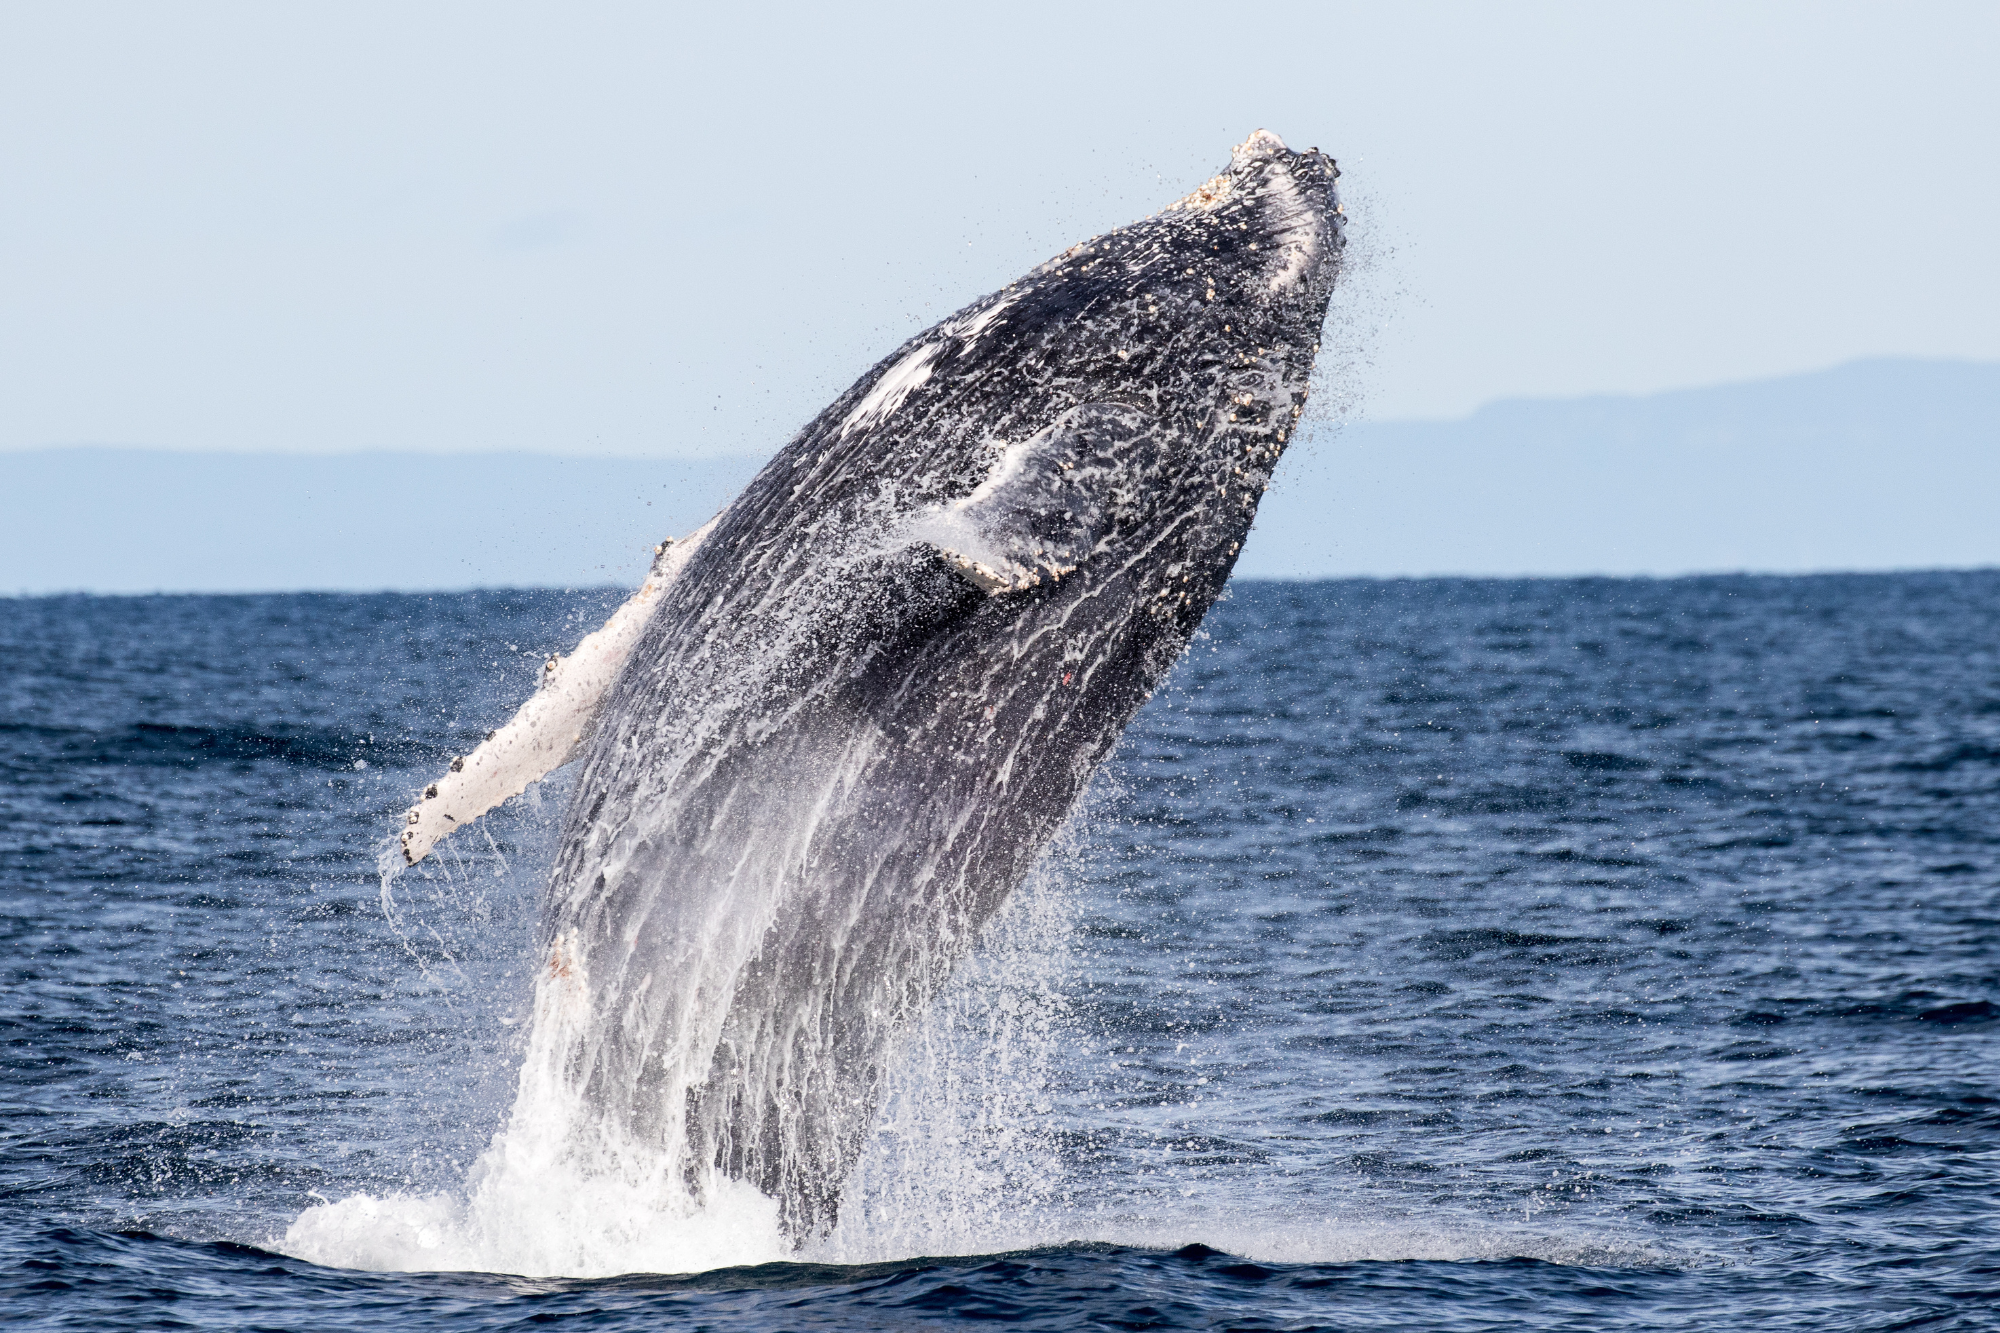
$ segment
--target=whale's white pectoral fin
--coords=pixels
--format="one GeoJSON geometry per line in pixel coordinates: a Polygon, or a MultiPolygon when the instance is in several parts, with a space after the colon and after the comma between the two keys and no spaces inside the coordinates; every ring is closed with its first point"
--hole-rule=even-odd
{"type": "Polygon", "coordinates": [[[1131,453],[1156,425],[1151,414],[1126,404],[1094,402],[1071,409],[1046,429],[1004,451],[978,489],[919,526],[918,534],[937,548],[947,567],[990,595],[1021,591],[1061,579],[1079,569],[1111,526],[1121,505],[1130,502],[1131,453]]]}
{"type": "Polygon", "coordinates": [[[416,864],[448,833],[469,823],[577,756],[594,731],[600,705],[661,598],[716,520],[712,520],[685,539],[656,548],[654,563],[640,589],[616,610],[604,626],[585,637],[568,657],[551,656],[543,667],[536,692],[503,727],[489,735],[472,753],[453,759],[448,772],[425,789],[422,799],[408,810],[400,840],[406,864],[416,864]]]}

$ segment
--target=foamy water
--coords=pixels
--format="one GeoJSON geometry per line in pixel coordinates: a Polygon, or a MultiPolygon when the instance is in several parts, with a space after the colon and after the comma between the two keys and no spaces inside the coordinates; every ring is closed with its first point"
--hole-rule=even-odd
{"type": "MultiPolygon", "coordinates": [[[[359,1193],[305,1209],[274,1244],[281,1252],[327,1266],[382,1271],[479,1271],[539,1277],[599,1277],[627,1273],[681,1273],[794,1259],[863,1264],[914,1254],[968,1254],[1047,1243],[1066,1234],[1053,1213],[1064,1174],[1046,1122],[1053,1109],[1051,1075],[1073,1035],[1060,986],[1076,969],[1069,952],[1073,912],[1060,850],[991,925],[982,946],[897,1052],[875,1133],[851,1180],[839,1226],[800,1250],[781,1233],[777,1201],[718,1172],[691,1170],[684,1144],[636,1142],[589,1106],[569,1063],[592,1035],[591,988],[570,939],[559,938],[536,975],[530,1033],[508,1119],[456,1189],[412,1194],[359,1193]]],[[[383,906],[420,959],[412,931],[425,930],[442,944],[452,927],[435,916],[463,910],[463,892],[443,897],[422,926],[397,913],[394,882],[404,873],[399,857],[380,860],[383,906]]],[[[480,873],[462,858],[439,877],[456,884],[480,873]]],[[[544,842],[555,834],[546,814],[534,825],[544,842]]]]}

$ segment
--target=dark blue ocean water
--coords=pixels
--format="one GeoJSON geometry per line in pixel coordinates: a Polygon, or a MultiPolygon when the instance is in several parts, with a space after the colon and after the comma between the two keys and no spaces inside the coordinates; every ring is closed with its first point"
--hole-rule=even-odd
{"type": "MultiPolygon", "coordinates": [[[[1002,1155],[989,1245],[964,1209],[930,1224],[908,1203],[869,1263],[814,1262],[589,1279],[335,1269],[281,1253],[294,1218],[327,1199],[451,1193],[505,1116],[520,1040],[538,868],[561,792],[522,801],[384,906],[374,853],[414,789],[511,710],[546,650],[567,648],[616,593],[0,600],[0,908],[6,938],[0,1025],[0,1314],[23,1328],[876,1328],[998,1320],[1036,1329],[2000,1328],[2000,572],[1888,576],[1240,585],[1104,774],[1089,811],[1011,926],[1017,944],[972,959],[952,1035],[978,1034],[978,1007],[1016,1008],[1005,972],[1033,957],[1039,1020],[994,1031],[1035,1042],[987,1119],[1023,1121],[981,1149],[939,1140],[922,1152],[1002,1155]]],[[[908,1137],[866,1171],[914,1170],[908,1137]]]]}

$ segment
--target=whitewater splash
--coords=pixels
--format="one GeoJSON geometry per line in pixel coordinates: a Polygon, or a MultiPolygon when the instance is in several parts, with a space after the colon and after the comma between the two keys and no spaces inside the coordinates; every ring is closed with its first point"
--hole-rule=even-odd
{"type": "MultiPolygon", "coordinates": [[[[307,1209],[270,1245],[283,1253],[327,1266],[382,1271],[469,1271],[584,1278],[641,1272],[676,1273],[786,1260],[865,1263],[918,1254],[972,1254],[1041,1244],[1059,1236],[1067,1182],[1047,1128],[1049,1069],[1073,1036],[1062,988],[1074,968],[1066,855],[1057,855],[1024,886],[899,1053],[874,1133],[850,1186],[850,1203],[835,1231],[801,1254],[783,1233],[775,1201],[744,1183],[723,1179],[697,1195],[658,1147],[608,1135],[561,1066],[591,1025],[588,982],[563,944],[533,982],[532,1027],[512,1112],[457,1191],[361,1194],[307,1209]]],[[[390,894],[399,867],[384,866],[384,894],[390,894]]],[[[456,879],[475,873],[461,862],[456,879]]]]}
{"type": "Polygon", "coordinates": [[[1086,1240],[1172,1251],[1193,1241],[1261,1263],[1533,1259],[1558,1264],[1682,1268],[1715,1261],[1640,1236],[1449,1217],[1400,1218],[1349,1212],[1329,1200],[1317,1214],[1257,1202],[1253,1192],[1207,1190],[1171,1203],[1076,1174],[1051,1129],[1053,1082],[1080,1041],[1066,994],[1084,962],[1075,933],[1080,847],[1067,839],[1004,911],[897,1057],[875,1130],[850,1183],[848,1204],[834,1232],[799,1251],[784,1234],[775,1201],[738,1181],[696,1199],[647,1146],[606,1139],[556,1067],[588,1017],[584,977],[549,967],[535,980],[535,1028],[512,1114],[457,1191],[357,1195],[305,1211],[270,1248],[325,1266],[391,1272],[501,1272],[541,1278],[599,1278],[638,1273],[686,1273],[783,1261],[865,1265],[914,1257],[997,1254],[1086,1240]]]}

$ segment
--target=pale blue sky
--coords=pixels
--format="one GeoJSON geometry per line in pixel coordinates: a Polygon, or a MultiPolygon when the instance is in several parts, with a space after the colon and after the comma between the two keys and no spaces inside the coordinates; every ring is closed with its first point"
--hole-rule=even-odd
{"type": "Polygon", "coordinates": [[[765,453],[905,335],[1086,235],[1148,213],[1201,179],[1260,124],[1342,160],[1359,265],[1335,316],[1332,379],[1374,418],[1455,417],[1494,397],[1644,391],[1800,371],[1877,353],[1999,359],[2000,5],[1962,4],[1057,5],[679,8],[664,5],[45,3],[0,2],[0,449],[88,442],[231,450],[512,450],[603,454],[765,453]]]}

